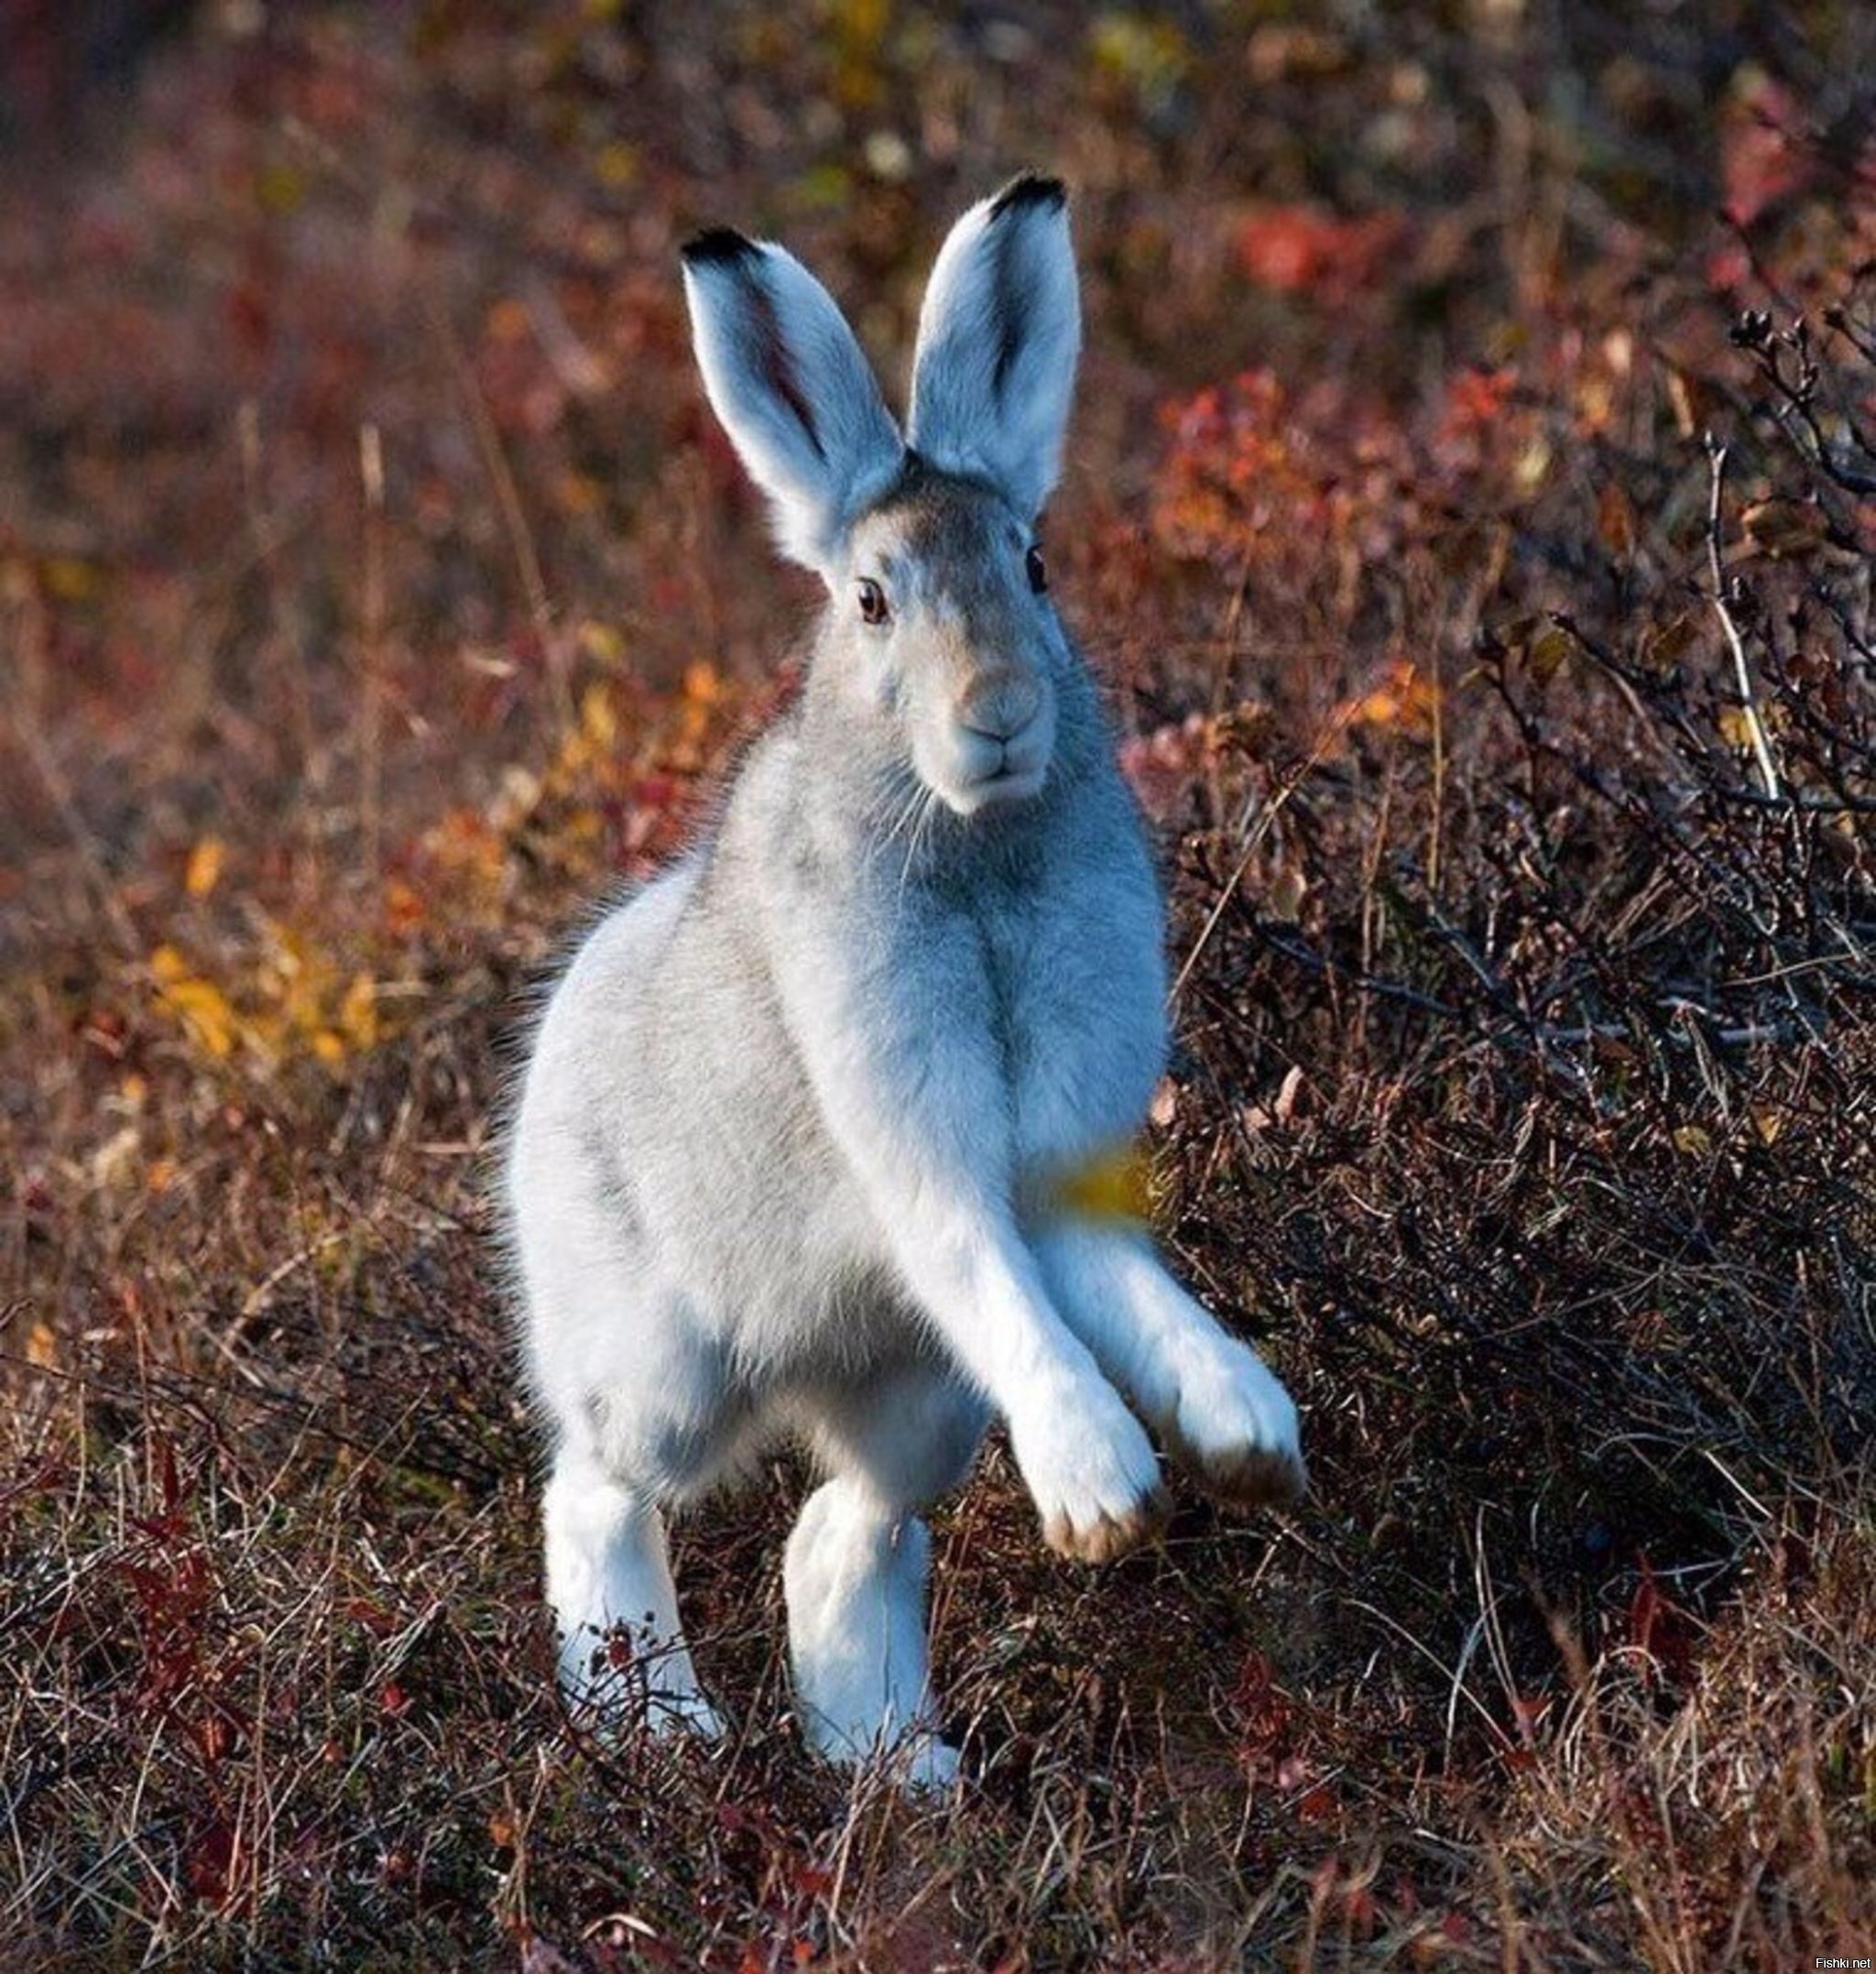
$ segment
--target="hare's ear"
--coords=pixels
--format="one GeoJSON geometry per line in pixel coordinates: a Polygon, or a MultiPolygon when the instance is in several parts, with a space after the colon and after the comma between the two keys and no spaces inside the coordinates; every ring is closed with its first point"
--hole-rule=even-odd
{"type": "Polygon", "coordinates": [[[914,365],[910,434],[914,450],[943,469],[981,474],[997,485],[1026,520],[1034,518],[1055,484],[1073,387],[1080,330],[1079,299],[1063,185],[1059,180],[1029,175],[1020,178],[960,218],[939,254],[922,305],[914,365]]]}
{"type": "Polygon", "coordinates": [[[780,247],[722,229],[696,236],[682,251],[694,344],[709,399],[750,474],[773,502],[778,541],[789,557],[829,575],[845,527],[901,468],[904,446],[867,359],[834,301],[801,263],[780,247]]]}

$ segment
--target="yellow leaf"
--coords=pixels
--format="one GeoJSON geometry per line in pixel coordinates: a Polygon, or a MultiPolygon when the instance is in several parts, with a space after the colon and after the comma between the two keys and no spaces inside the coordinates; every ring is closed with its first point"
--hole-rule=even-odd
{"type": "Polygon", "coordinates": [[[604,146],[597,154],[594,162],[597,176],[604,184],[616,188],[630,185],[638,174],[638,157],[633,147],[622,141],[614,141],[604,146]]]}
{"type": "Polygon", "coordinates": [[[1711,1155],[1713,1148],[1711,1137],[1705,1128],[1696,1123],[1677,1128],[1673,1134],[1673,1142],[1676,1150],[1685,1154],[1696,1156],[1711,1155]]]}
{"type": "Polygon", "coordinates": [[[1619,481],[1612,478],[1605,482],[1598,501],[1598,527],[1604,544],[1612,555],[1621,557],[1631,553],[1635,540],[1635,523],[1633,510],[1619,481]]]}
{"type": "Polygon", "coordinates": [[[214,1059],[224,1059],[232,1053],[238,1033],[238,1024],[233,1009],[224,995],[213,984],[199,978],[176,982],[164,989],[164,999],[199,1044],[214,1059]]]}
{"type": "Polygon", "coordinates": [[[1688,612],[1647,633],[1642,640],[1639,655],[1642,664],[1656,672],[1667,672],[1698,640],[1698,632],[1693,613],[1688,612]]]}
{"type": "Polygon", "coordinates": [[[513,298],[502,298],[492,305],[485,319],[485,332],[489,340],[496,343],[514,344],[531,334],[531,319],[524,303],[513,298]]]}
{"type": "Polygon", "coordinates": [[[130,1175],[141,1148],[141,1134],[135,1124],[125,1124],[103,1143],[93,1153],[91,1160],[91,1176],[93,1184],[104,1188],[114,1187],[130,1175]]]}
{"type": "Polygon", "coordinates": [[[1688,378],[1679,372],[1670,369],[1667,374],[1667,390],[1678,431],[1683,440],[1692,438],[1698,429],[1700,421],[1688,378]]]}
{"type": "Polygon", "coordinates": [[[1349,723],[1385,726],[1398,724],[1422,731],[1429,727],[1441,691],[1409,660],[1398,659],[1390,663],[1383,682],[1355,701],[1346,703],[1337,715],[1349,723]]]}
{"type": "Polygon", "coordinates": [[[1787,555],[1802,554],[1816,548],[1827,538],[1828,519],[1818,507],[1792,499],[1772,498],[1747,507],[1740,519],[1747,540],[1759,551],[1775,559],[1787,555]]]}
{"type": "Polygon", "coordinates": [[[225,845],[222,839],[212,834],[203,837],[195,844],[189,856],[185,877],[186,890],[191,897],[200,899],[208,896],[214,889],[222,873],[225,857],[225,845]]]}
{"type": "Polygon", "coordinates": [[[596,751],[609,751],[617,738],[617,723],[610,692],[605,683],[595,682],[585,688],[580,701],[580,726],[583,735],[596,751]]]}
{"type": "Polygon", "coordinates": [[[603,484],[591,475],[567,470],[555,477],[553,491],[556,502],[563,512],[577,516],[591,515],[599,508],[604,496],[603,484]]]}
{"type": "Polygon", "coordinates": [[[1147,1161],[1131,1144],[1123,1143],[1096,1153],[1079,1165],[1059,1173],[1048,1190],[1047,1204],[1059,1212],[1096,1220],[1144,1222],[1151,1216],[1151,1177],[1147,1161]]]}
{"type": "Polygon", "coordinates": [[[403,879],[395,876],[387,879],[384,893],[384,917],[387,926],[395,935],[405,936],[421,926],[426,914],[423,899],[416,889],[403,879]]]}
{"type": "Polygon", "coordinates": [[[256,183],[256,192],[262,210],[273,216],[286,216],[296,211],[303,202],[306,191],[305,176],[290,164],[276,163],[264,168],[258,175],[256,183]]]}
{"type": "Polygon", "coordinates": [[[159,946],[151,955],[151,971],[156,981],[159,1004],[177,1019],[192,1039],[214,1059],[224,1059],[232,1052],[240,1032],[239,1018],[223,993],[212,982],[192,974],[182,955],[171,945],[159,946]]]}
{"type": "MultiPolygon", "coordinates": [[[[804,207],[830,210],[848,206],[852,197],[852,176],[845,167],[834,160],[813,166],[791,180],[791,189],[795,200],[804,207]]],[[[858,65],[843,65],[835,75],[834,91],[849,107],[866,107],[875,101],[878,93],[877,77],[858,65]]]]}
{"type": "Polygon", "coordinates": [[[57,1362],[58,1344],[56,1334],[44,1318],[37,1318],[27,1332],[26,1352],[28,1361],[38,1368],[49,1368],[57,1362]]]}
{"type": "Polygon", "coordinates": [[[584,655],[606,667],[617,667],[624,656],[624,640],[614,627],[591,619],[581,622],[575,635],[579,647],[584,655]]]}
{"type": "Polygon", "coordinates": [[[368,974],[361,972],[353,977],[343,997],[338,1012],[338,1030],[354,1049],[362,1050],[372,1048],[379,1037],[375,983],[368,974]]]}
{"type": "Polygon", "coordinates": [[[1614,409],[1614,393],[1609,379],[1593,375],[1584,378],[1577,387],[1576,399],[1580,429],[1590,433],[1607,430],[1614,409]]]}
{"type": "Polygon", "coordinates": [[[1529,649],[1528,660],[1532,671],[1540,683],[1547,684],[1554,679],[1570,655],[1572,647],[1570,638],[1559,626],[1549,626],[1533,638],[1529,649]]]}
{"type": "MultiPolygon", "coordinates": [[[[543,791],[540,778],[515,762],[503,768],[499,793],[488,808],[488,824],[497,833],[508,833],[523,823],[540,802],[543,791]]],[[[584,763],[586,745],[576,737],[571,744],[580,756],[574,766],[584,763]]]]}
{"type": "Polygon", "coordinates": [[[242,1039],[270,1063],[278,1062],[286,1052],[293,1038],[287,1022],[278,1012],[263,1009],[243,1023],[242,1039]]]}
{"type": "Polygon", "coordinates": [[[1278,873],[1265,891],[1262,901],[1266,915],[1276,922],[1293,924],[1298,922],[1302,906],[1308,890],[1307,878],[1292,866],[1278,873]]]}
{"type": "Polygon", "coordinates": [[[1533,437],[1513,465],[1513,480],[1521,492],[1531,494],[1541,486],[1548,474],[1553,456],[1550,445],[1543,437],[1533,437]]]}
{"type": "Polygon", "coordinates": [[[99,574],[93,565],[75,557],[58,556],[48,559],[41,568],[42,578],[47,593],[59,601],[81,604],[93,596],[99,587],[99,574]]]}

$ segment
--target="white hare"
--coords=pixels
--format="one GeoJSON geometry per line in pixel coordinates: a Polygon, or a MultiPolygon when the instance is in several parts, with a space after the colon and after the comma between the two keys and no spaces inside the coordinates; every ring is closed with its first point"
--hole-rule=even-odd
{"type": "Polygon", "coordinates": [[[1167,1044],[1162,909],[1145,843],[1093,684],[1050,599],[1032,528],[1056,477],[1080,335],[1077,285],[1062,185],[1026,176],[963,215],[936,261],[920,321],[907,435],[902,437],[855,337],[825,289],[782,248],[714,231],[684,249],[685,289],[708,398],[773,507],[781,547],[823,577],[829,595],[802,693],[748,751],[708,838],[596,926],[557,987],[540,1027],[512,1133],[506,1180],[534,1382],[556,1437],[544,1509],[547,1585],[561,1631],[562,1682],[575,1702],[714,1729],[681,1632],[662,1518],[780,1436],[799,1438],[827,1477],[808,1499],[785,1551],[785,1591],[800,1718],[814,1747],[837,1761],[887,1754],[913,1783],[948,1782],[956,1758],[937,1738],[925,1670],[926,1532],[915,1511],[965,1477],[992,1412],[1001,1416],[1052,1547],[1098,1563],[1148,1538],[1164,1509],[1158,1461],[1141,1421],[1216,1493],[1244,1503],[1292,1496],[1303,1484],[1295,1409],[1276,1379],[1167,1274],[1140,1230],[1060,1213],[1050,1183],[1137,1131],[1167,1044]]]}

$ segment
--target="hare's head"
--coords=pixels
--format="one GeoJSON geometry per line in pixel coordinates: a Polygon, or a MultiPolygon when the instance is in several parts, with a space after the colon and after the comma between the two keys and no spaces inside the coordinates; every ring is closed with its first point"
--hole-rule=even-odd
{"type": "Polygon", "coordinates": [[[907,436],[902,437],[855,336],[826,290],[783,248],[724,231],[704,234],[684,249],[685,281],[698,356],[710,399],[752,476],[769,496],[783,552],[822,574],[832,596],[812,689],[846,707],[855,746],[875,760],[911,768],[926,788],[960,816],[1037,792],[1055,750],[1059,687],[1074,660],[1050,602],[1034,523],[1057,475],[1080,334],[1076,281],[1062,185],[1031,176],[968,211],[951,232],[934,267],[920,319],[907,436]]]}

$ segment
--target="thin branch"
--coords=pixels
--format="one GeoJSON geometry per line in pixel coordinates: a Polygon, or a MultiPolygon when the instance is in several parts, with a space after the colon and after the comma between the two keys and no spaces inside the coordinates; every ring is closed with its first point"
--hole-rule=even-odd
{"type": "Polygon", "coordinates": [[[1352,719],[1357,700],[1350,700],[1349,704],[1326,723],[1309,756],[1294,769],[1260,813],[1212,910],[1180,969],[1168,998],[1170,1005],[1176,1006],[1191,975],[1257,850],[1282,811],[1303,780],[1314,770],[1352,719]]]}
{"type": "Polygon", "coordinates": [[[1782,799],[1782,790],[1761,716],[1744,645],[1727,605],[1720,542],[1720,516],[1727,446],[1709,432],[1704,437],[1710,472],[1707,538],[1713,604],[1732,654],[1743,713],[1764,791],[1773,802],[1782,799]]]}

